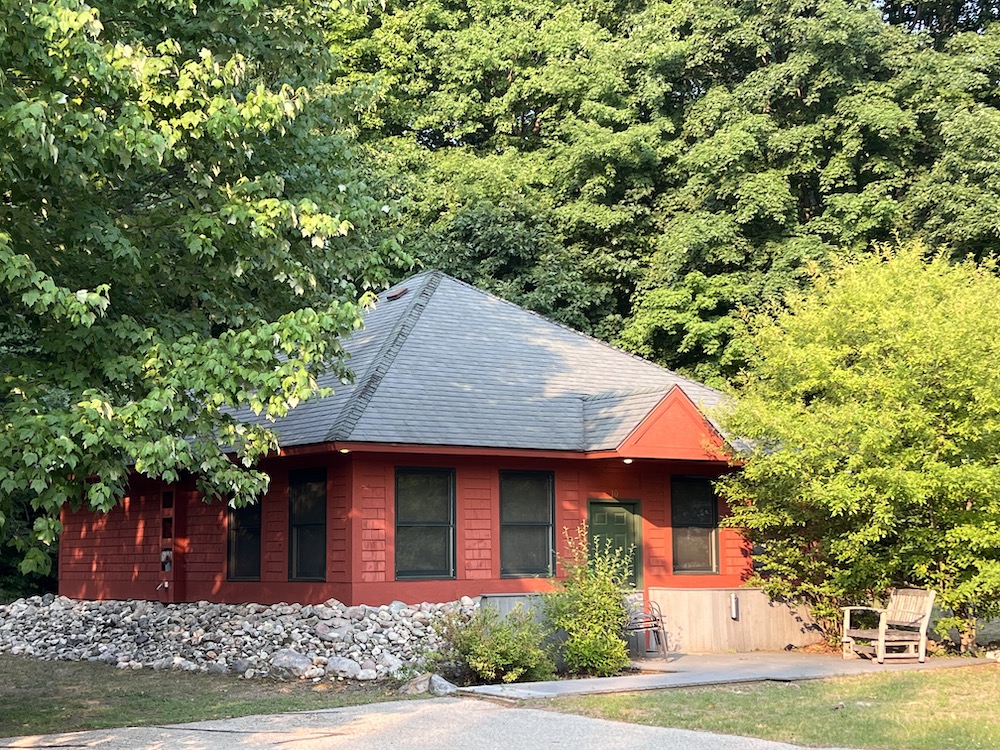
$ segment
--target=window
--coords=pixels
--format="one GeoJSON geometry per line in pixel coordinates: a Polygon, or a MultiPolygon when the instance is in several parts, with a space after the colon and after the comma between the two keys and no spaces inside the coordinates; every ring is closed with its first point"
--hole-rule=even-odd
{"type": "Polygon", "coordinates": [[[527,472],[505,471],[500,473],[500,549],[501,575],[512,577],[551,574],[553,547],[554,478],[551,472],[527,472]]]}
{"type": "Polygon", "coordinates": [[[259,502],[239,508],[230,507],[228,511],[228,541],[227,568],[229,580],[256,581],[260,579],[261,556],[261,507],[259,502]]]}
{"type": "Polygon", "coordinates": [[[673,573],[718,573],[717,500],[709,478],[682,478],[674,477],[671,484],[673,552],[673,573]]]}
{"type": "Polygon", "coordinates": [[[326,469],[310,469],[289,472],[289,515],[290,543],[289,580],[325,580],[326,562],[326,469]]]}
{"type": "Polygon", "coordinates": [[[455,542],[455,471],[448,469],[411,469],[397,469],[396,478],[395,566],[397,579],[455,578],[454,550],[455,542]]]}

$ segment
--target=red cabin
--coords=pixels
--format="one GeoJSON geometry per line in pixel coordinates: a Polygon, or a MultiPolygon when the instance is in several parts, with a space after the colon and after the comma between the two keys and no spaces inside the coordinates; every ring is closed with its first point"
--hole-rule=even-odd
{"type": "MultiPolygon", "coordinates": [[[[426,271],[385,292],[360,331],[344,343],[357,379],[350,386],[333,383],[334,395],[304,403],[275,425],[282,451],[262,465],[272,478],[269,490],[257,505],[239,509],[203,502],[190,482],[167,486],[136,477],[125,500],[110,513],[64,512],[59,561],[59,593],[74,598],[119,598],[235,602],[320,602],[333,597],[348,604],[450,600],[466,595],[530,592],[545,589],[568,531],[587,521],[589,531],[634,552],[634,582],[662,602],[667,618],[679,608],[669,592],[711,591],[760,599],[759,593],[739,588],[750,570],[749,547],[736,531],[718,527],[727,510],[712,491],[712,480],[730,469],[709,414],[724,399],[721,393],[436,272],[426,271]]],[[[734,647],[717,637],[711,647],[734,647]]],[[[693,632],[695,623],[675,626],[693,632]]]]}

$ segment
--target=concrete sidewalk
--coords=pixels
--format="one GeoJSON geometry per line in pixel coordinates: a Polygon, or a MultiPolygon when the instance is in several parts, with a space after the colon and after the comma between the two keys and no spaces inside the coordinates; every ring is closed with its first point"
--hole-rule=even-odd
{"type": "Polygon", "coordinates": [[[504,685],[491,685],[462,688],[460,693],[478,697],[514,700],[588,694],[612,693],[759,681],[795,681],[838,676],[898,671],[950,668],[996,663],[992,660],[951,657],[929,657],[925,663],[902,661],[881,664],[865,659],[844,660],[840,655],[805,654],[789,652],[754,652],[737,654],[671,654],[665,659],[648,659],[633,663],[640,672],[618,677],[578,679],[504,685]]]}

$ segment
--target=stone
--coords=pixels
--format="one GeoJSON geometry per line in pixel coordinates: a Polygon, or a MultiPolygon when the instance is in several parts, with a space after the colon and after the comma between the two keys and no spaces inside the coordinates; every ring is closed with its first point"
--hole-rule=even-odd
{"type": "Polygon", "coordinates": [[[349,623],[338,625],[330,624],[336,621],[321,621],[316,624],[314,629],[316,636],[322,640],[327,641],[339,641],[344,639],[350,633],[352,629],[349,623]]]}
{"type": "Polygon", "coordinates": [[[303,678],[313,667],[312,659],[291,649],[285,648],[275,653],[271,661],[271,674],[279,679],[292,677],[297,678],[303,678]]]}
{"type": "Polygon", "coordinates": [[[236,673],[243,674],[253,666],[247,658],[238,658],[232,662],[232,671],[236,673]]]}
{"type": "Polygon", "coordinates": [[[430,684],[431,674],[426,673],[413,678],[401,686],[398,692],[405,695],[416,695],[428,693],[430,689],[430,684]]]}
{"type": "Polygon", "coordinates": [[[366,614],[366,608],[363,606],[354,606],[347,608],[345,615],[353,621],[361,620],[365,618],[366,614]]]}
{"type": "Polygon", "coordinates": [[[390,654],[382,654],[379,659],[379,665],[384,669],[387,674],[394,677],[404,668],[404,664],[403,660],[390,654]]]}
{"type": "Polygon", "coordinates": [[[277,676],[310,679],[367,679],[400,673],[440,642],[431,625],[444,611],[467,613],[460,603],[405,605],[399,601],[379,607],[362,606],[348,607],[333,599],[317,605],[275,604],[167,603],[139,601],[75,601],[62,597],[37,596],[0,606],[0,651],[51,660],[103,662],[121,669],[171,669],[210,672],[228,671],[247,678],[277,676]],[[284,667],[282,651],[290,651],[303,659],[284,667]]]}
{"type": "Polygon", "coordinates": [[[325,669],[325,675],[340,678],[355,679],[362,670],[360,664],[356,661],[352,659],[343,657],[334,657],[329,659],[325,669]]]}
{"type": "Polygon", "coordinates": [[[445,696],[457,693],[458,687],[438,675],[430,675],[428,689],[431,694],[437,696],[445,696]]]}

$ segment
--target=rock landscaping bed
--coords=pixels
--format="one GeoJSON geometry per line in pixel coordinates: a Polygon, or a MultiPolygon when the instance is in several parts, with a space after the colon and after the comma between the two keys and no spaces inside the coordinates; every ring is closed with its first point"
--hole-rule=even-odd
{"type": "Polygon", "coordinates": [[[398,601],[385,606],[347,606],[333,599],[318,605],[282,604],[220,604],[204,602],[172,604],[144,601],[78,601],[51,595],[22,599],[0,607],[0,651],[48,660],[99,661],[125,669],[170,669],[237,674],[246,678],[261,678],[370,681],[388,677],[400,678],[417,665],[422,655],[440,644],[432,624],[441,616],[452,611],[471,618],[476,602],[468,597],[452,603],[408,605],[398,601]]]}

